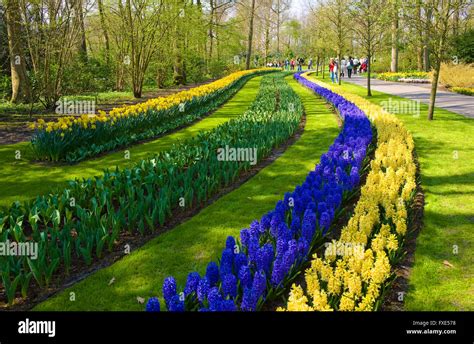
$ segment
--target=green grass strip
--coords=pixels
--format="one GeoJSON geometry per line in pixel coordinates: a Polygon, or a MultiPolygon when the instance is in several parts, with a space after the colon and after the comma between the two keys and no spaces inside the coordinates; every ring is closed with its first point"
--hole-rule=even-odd
{"type": "Polygon", "coordinates": [[[138,162],[159,152],[169,149],[174,144],[196,135],[200,132],[209,130],[243,114],[253,102],[258,92],[262,77],[257,77],[248,81],[238,93],[214,113],[193,125],[155,140],[121,150],[104,156],[97,159],[89,160],[73,165],[54,166],[35,164],[30,162],[33,157],[28,141],[17,144],[0,146],[0,202],[0,206],[9,206],[12,202],[26,200],[49,192],[56,188],[64,187],[66,181],[78,178],[87,178],[102,175],[105,168],[113,168],[117,166],[121,168],[132,166],[138,162]],[[125,153],[128,149],[131,159],[125,159],[125,153]],[[18,152],[22,155],[20,160],[15,159],[18,152]]]}
{"type": "MultiPolygon", "coordinates": [[[[425,194],[425,205],[424,226],[417,240],[415,255],[415,262],[409,281],[409,290],[405,298],[405,306],[407,310],[448,311],[474,310],[474,213],[474,120],[437,107],[432,122],[427,120],[428,105],[420,104],[420,117],[415,117],[411,114],[396,114],[405,124],[414,137],[416,151],[418,155],[421,169],[421,181],[425,194]],[[453,267],[443,263],[446,259],[453,267]]],[[[390,98],[394,101],[403,101],[412,106],[417,105],[411,100],[375,91],[372,91],[373,97],[366,97],[366,88],[344,82],[344,89],[365,98],[378,105],[390,98]]]]}
{"type": "Polygon", "coordinates": [[[254,177],[237,189],[221,198],[188,221],[150,241],[144,246],[111,266],[100,271],[37,306],[35,310],[144,310],[144,305],[137,303],[137,297],[146,298],[157,295],[161,297],[161,289],[164,278],[170,275],[175,276],[179,284],[185,283],[187,274],[192,271],[203,273],[208,262],[219,257],[228,235],[238,236],[241,229],[249,225],[251,221],[272,209],[277,201],[282,198],[285,192],[293,190],[296,185],[303,182],[310,170],[314,169],[322,154],[327,151],[339,132],[336,119],[322,100],[317,98],[311,91],[297,84],[291,77],[287,77],[288,81],[302,99],[307,115],[307,120],[305,130],[300,139],[274,162],[262,170],[254,177]],[[75,292],[75,301],[70,301],[70,292],[75,292]],[[111,279],[115,278],[114,282],[109,286],[111,279]]]}

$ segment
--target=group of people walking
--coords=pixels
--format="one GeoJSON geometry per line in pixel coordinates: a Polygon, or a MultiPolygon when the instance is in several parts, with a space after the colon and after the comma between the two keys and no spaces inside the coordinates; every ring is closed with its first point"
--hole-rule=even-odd
{"type": "MultiPolygon", "coordinates": [[[[330,77],[333,83],[339,83],[339,77],[346,77],[350,78],[354,75],[367,72],[367,59],[363,58],[359,59],[356,57],[349,56],[348,58],[342,58],[340,64],[337,58],[330,58],[329,69],[330,77]],[[338,72],[340,67],[340,73],[338,72]]],[[[303,66],[305,62],[305,59],[301,57],[295,58],[288,58],[283,61],[274,61],[267,64],[268,67],[272,67],[281,68],[287,71],[297,71],[299,72],[303,71],[303,66]]],[[[313,60],[311,57],[308,61],[307,68],[309,70],[313,69],[313,60]]]]}
{"type": "Polygon", "coordinates": [[[298,72],[299,72],[303,70],[304,58],[300,57],[296,57],[298,58],[286,59],[284,62],[284,69],[288,71],[290,71],[288,70],[294,71],[296,68],[298,72]]]}
{"type": "MultiPolygon", "coordinates": [[[[281,68],[287,71],[296,71],[300,72],[303,71],[303,66],[305,62],[305,59],[301,57],[296,57],[298,58],[292,58],[290,59],[288,58],[283,61],[277,61],[269,62],[266,67],[272,67],[281,68]]],[[[310,61],[308,65],[308,69],[311,69],[310,64],[312,67],[312,59],[310,59],[310,61]]]]}
{"type": "Polygon", "coordinates": [[[350,78],[358,73],[361,74],[367,71],[368,63],[366,58],[361,58],[360,61],[357,57],[353,58],[350,55],[347,61],[344,57],[339,64],[338,58],[331,58],[329,64],[329,69],[331,81],[334,83],[339,83],[339,76],[344,77],[347,75],[348,78],[350,78]],[[339,74],[339,68],[341,69],[339,74]]]}

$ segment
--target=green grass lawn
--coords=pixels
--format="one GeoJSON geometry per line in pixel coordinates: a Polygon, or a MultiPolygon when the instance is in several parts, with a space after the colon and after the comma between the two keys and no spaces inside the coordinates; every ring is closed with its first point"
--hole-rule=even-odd
{"type": "Polygon", "coordinates": [[[180,284],[184,285],[188,273],[194,270],[204,273],[207,263],[218,258],[225,244],[225,240],[228,235],[238,236],[241,229],[249,225],[253,219],[258,219],[266,212],[272,209],[277,201],[282,198],[285,192],[293,190],[297,184],[302,183],[308,173],[319,161],[320,156],[327,150],[339,132],[336,119],[321,99],[317,98],[311,91],[297,84],[291,77],[287,77],[290,83],[302,98],[307,113],[307,121],[304,133],[298,141],[287,149],[285,153],[239,188],[221,198],[188,221],[152,240],[142,247],[109,267],[101,270],[83,281],[67,289],[37,306],[35,310],[144,310],[144,305],[137,303],[137,297],[161,296],[161,289],[164,278],[170,275],[175,276],[180,284]],[[75,292],[75,301],[69,301],[70,292],[75,292]],[[114,283],[108,284],[114,278],[114,283]]]}
{"type": "Polygon", "coordinates": [[[201,131],[210,130],[225,122],[242,114],[252,103],[257,95],[262,77],[257,77],[248,81],[241,90],[224,105],[211,115],[191,126],[149,142],[127,148],[115,153],[108,154],[99,158],[85,161],[75,165],[51,166],[31,163],[32,155],[29,141],[17,144],[0,146],[0,206],[8,206],[16,200],[26,200],[51,191],[56,188],[64,187],[66,181],[76,178],[87,178],[102,174],[105,168],[125,167],[130,166],[143,159],[170,148],[174,144],[196,135],[201,131]],[[125,150],[130,151],[130,159],[125,159],[125,150]],[[20,160],[15,159],[17,151],[22,155],[20,160]]]}
{"type": "MultiPolygon", "coordinates": [[[[432,123],[427,120],[428,105],[420,104],[421,116],[415,117],[411,114],[397,114],[413,135],[421,169],[421,181],[425,194],[425,209],[424,226],[417,240],[415,255],[415,262],[410,279],[410,285],[405,304],[407,310],[474,310],[474,142],[474,120],[437,107],[432,123]],[[448,266],[444,261],[451,263],[453,267],[448,266]]],[[[346,90],[363,97],[378,105],[391,97],[393,101],[401,100],[411,102],[407,99],[373,91],[373,97],[367,99],[366,88],[344,82],[342,87],[346,90]]]]}

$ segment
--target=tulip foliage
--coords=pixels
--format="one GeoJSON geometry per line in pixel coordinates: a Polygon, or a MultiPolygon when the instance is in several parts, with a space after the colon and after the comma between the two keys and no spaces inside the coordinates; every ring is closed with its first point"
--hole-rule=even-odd
{"type": "Polygon", "coordinates": [[[16,202],[6,211],[0,210],[0,242],[38,243],[38,259],[21,256],[0,256],[0,265],[3,285],[12,299],[19,288],[26,297],[28,287],[34,279],[39,287],[47,287],[60,266],[66,273],[80,260],[87,264],[103,256],[105,250],[112,250],[121,233],[142,234],[153,232],[163,226],[166,220],[180,211],[201,205],[225,186],[236,180],[240,173],[250,168],[252,162],[243,160],[220,160],[218,152],[220,148],[227,147],[255,149],[259,161],[265,158],[271,151],[295,133],[301,121],[303,110],[300,99],[284,79],[284,72],[264,76],[256,100],[243,115],[175,146],[171,149],[152,158],[142,161],[135,166],[124,170],[105,171],[103,176],[90,179],[69,181],[68,188],[59,193],[42,196],[22,204],[16,202]]]}

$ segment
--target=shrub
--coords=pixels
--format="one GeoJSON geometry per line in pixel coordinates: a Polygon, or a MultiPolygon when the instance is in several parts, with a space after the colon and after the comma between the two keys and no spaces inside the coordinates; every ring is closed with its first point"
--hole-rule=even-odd
{"type": "Polygon", "coordinates": [[[470,29],[465,32],[457,37],[453,43],[453,54],[461,60],[466,63],[474,63],[474,29],[470,29]]]}
{"type": "Polygon", "coordinates": [[[449,63],[443,63],[441,66],[439,82],[446,87],[450,88],[453,87],[471,88],[474,87],[474,64],[467,64],[461,63],[457,64],[449,63]]]}

